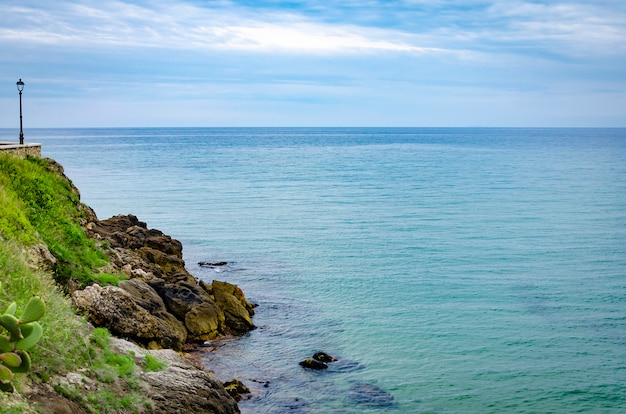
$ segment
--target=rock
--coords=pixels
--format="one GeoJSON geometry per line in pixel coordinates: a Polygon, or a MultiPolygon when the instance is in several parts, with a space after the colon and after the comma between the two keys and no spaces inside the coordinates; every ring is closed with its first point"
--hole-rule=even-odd
{"type": "Polygon", "coordinates": [[[227,266],[228,264],[229,263],[224,261],[218,262],[210,262],[202,261],[197,263],[199,264],[198,265],[202,267],[207,267],[211,268],[227,266]]]}
{"type": "Polygon", "coordinates": [[[240,289],[235,285],[229,283],[213,280],[211,287],[215,302],[224,312],[226,326],[236,334],[241,335],[255,328],[251,318],[250,309],[252,309],[252,305],[248,303],[240,289]]]}
{"type": "Polygon", "coordinates": [[[127,341],[116,338],[111,338],[111,345],[121,353],[134,355],[135,358],[142,359],[148,354],[159,360],[167,363],[167,367],[162,371],[156,372],[143,372],[140,376],[143,383],[142,388],[146,390],[146,395],[154,405],[151,412],[158,413],[198,413],[221,414],[233,414],[240,413],[236,400],[227,392],[223,385],[212,374],[196,369],[192,363],[171,350],[161,350],[151,351],[140,348],[127,341]]]}
{"type": "Polygon", "coordinates": [[[220,308],[213,302],[207,302],[193,307],[185,316],[185,325],[191,338],[195,340],[208,340],[216,338],[224,333],[224,328],[225,319],[224,314],[220,308]]]}
{"type": "Polygon", "coordinates": [[[162,298],[169,311],[183,321],[186,314],[190,311],[192,307],[201,304],[206,301],[212,301],[212,298],[203,290],[196,285],[183,282],[175,283],[167,283],[163,280],[159,279],[155,279],[149,282],[150,286],[154,288],[162,298]]]}
{"type": "Polygon", "coordinates": [[[305,400],[301,398],[297,397],[288,397],[279,399],[274,405],[275,411],[273,412],[280,413],[291,413],[295,414],[302,413],[310,413],[310,404],[305,400]]]}
{"type": "Polygon", "coordinates": [[[47,245],[43,244],[36,244],[31,246],[28,253],[30,258],[29,262],[34,269],[46,272],[54,272],[57,265],[57,260],[48,249],[47,245]]]}
{"type": "Polygon", "coordinates": [[[305,368],[317,370],[323,370],[328,368],[328,366],[326,363],[316,360],[312,358],[307,358],[299,363],[299,365],[305,368]]]}
{"type": "Polygon", "coordinates": [[[172,317],[161,318],[140,306],[126,290],[113,286],[101,287],[97,285],[92,285],[85,289],[73,293],[72,298],[74,305],[86,314],[94,325],[107,327],[113,334],[131,339],[145,345],[155,345],[165,348],[180,349],[187,338],[187,332],[181,322],[172,317]]]}
{"type": "Polygon", "coordinates": [[[150,386],[149,394],[155,406],[153,412],[164,413],[210,413],[221,414],[240,413],[236,400],[229,395],[221,383],[208,373],[193,368],[170,366],[165,371],[144,373],[142,377],[150,386]]]}
{"type": "Polygon", "coordinates": [[[123,289],[130,294],[136,303],[140,306],[152,313],[168,312],[162,299],[154,289],[142,280],[138,279],[134,279],[132,280],[123,280],[119,282],[119,287],[123,289]]]}
{"type": "Polygon", "coordinates": [[[316,352],[312,358],[308,358],[300,362],[299,365],[306,368],[317,370],[324,370],[329,368],[329,365],[326,363],[331,363],[337,361],[337,359],[324,352],[316,352]]]}
{"type": "Polygon", "coordinates": [[[155,229],[148,229],[146,223],[139,221],[135,215],[119,215],[111,218],[90,223],[85,227],[89,236],[97,240],[108,242],[109,254],[120,268],[127,264],[131,264],[132,268],[142,268],[148,273],[152,273],[159,278],[182,272],[193,278],[185,269],[182,252],[182,245],[179,241],[172,238],[155,229]]]}
{"type": "Polygon", "coordinates": [[[395,401],[393,395],[375,385],[367,383],[360,383],[353,386],[349,391],[348,396],[354,403],[377,407],[386,407],[394,405],[395,401]]]}
{"type": "Polygon", "coordinates": [[[235,400],[240,401],[242,398],[242,394],[250,394],[249,388],[244,385],[240,380],[236,379],[232,379],[227,381],[223,384],[225,389],[235,400]]]}
{"type": "Polygon", "coordinates": [[[158,278],[150,282],[150,283],[164,300],[165,304],[171,313],[184,322],[185,327],[187,328],[190,339],[199,340],[207,340],[212,339],[224,333],[225,321],[225,316],[223,311],[217,305],[208,292],[197,285],[187,283],[185,280],[177,283],[166,283],[158,278]]]}
{"type": "MultiPolygon", "coordinates": [[[[167,276],[183,273],[187,276],[190,276],[184,268],[185,264],[182,258],[176,255],[168,254],[160,250],[150,247],[142,247],[136,250],[136,252],[147,261],[152,264],[157,265],[161,272],[161,277],[167,278],[167,276]]],[[[179,279],[180,275],[178,275],[179,279]]]]}
{"type": "Polygon", "coordinates": [[[86,227],[88,235],[98,241],[112,259],[112,263],[106,270],[111,273],[120,272],[130,277],[129,281],[120,283],[120,287],[134,299],[134,306],[129,299],[107,291],[108,299],[114,298],[126,316],[135,306],[142,309],[127,323],[122,322],[120,314],[113,322],[99,314],[109,310],[93,311],[94,298],[89,297],[93,292],[84,292],[76,296],[77,308],[89,309],[90,319],[97,326],[106,326],[117,332],[146,344],[162,346],[168,341],[143,331],[152,331],[156,322],[151,320],[147,315],[160,320],[159,324],[169,325],[164,334],[178,350],[181,346],[175,338],[183,338],[193,340],[209,340],[225,334],[241,335],[254,328],[251,317],[254,313],[254,305],[248,302],[238,286],[223,282],[215,282],[210,285],[198,280],[186,270],[182,254],[183,244],[158,230],[150,229],[134,215],[118,215],[109,219],[91,222],[86,227]],[[131,320],[136,326],[136,335],[130,332],[131,320]],[[139,326],[140,319],[149,323],[150,327],[139,326]],[[178,331],[181,325],[185,331],[183,336],[178,331]],[[81,305],[81,300],[89,303],[81,305]]]}
{"type": "MultiPolygon", "coordinates": [[[[54,390],[53,386],[49,383],[37,383],[33,382],[23,393],[29,400],[36,404],[37,412],[41,414],[87,414],[87,411],[76,402],[66,398],[54,390]]],[[[1,407],[9,409],[5,412],[21,412],[19,411],[12,411],[10,407],[1,407]]]]}
{"type": "Polygon", "coordinates": [[[317,360],[318,361],[327,363],[330,362],[335,362],[338,360],[337,359],[323,352],[318,352],[313,355],[313,359],[317,360]]]}

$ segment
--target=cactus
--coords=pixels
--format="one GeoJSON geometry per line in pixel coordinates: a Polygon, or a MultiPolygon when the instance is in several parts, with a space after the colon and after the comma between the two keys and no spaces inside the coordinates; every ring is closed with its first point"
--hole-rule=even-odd
{"type": "Polygon", "coordinates": [[[35,345],[41,338],[43,334],[42,326],[36,321],[42,318],[45,313],[45,304],[39,297],[32,297],[19,318],[15,316],[17,306],[15,302],[10,304],[4,313],[0,317],[0,324],[6,331],[7,335],[0,331],[0,391],[13,392],[14,388],[13,381],[15,373],[25,373],[29,371],[31,366],[30,356],[27,351],[35,345]]]}

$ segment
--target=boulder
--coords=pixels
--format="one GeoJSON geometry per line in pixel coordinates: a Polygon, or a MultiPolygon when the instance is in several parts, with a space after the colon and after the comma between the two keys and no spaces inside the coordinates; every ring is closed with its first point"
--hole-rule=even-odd
{"type": "Polygon", "coordinates": [[[224,328],[225,319],[224,314],[220,308],[213,302],[207,302],[193,307],[185,316],[185,324],[190,338],[196,340],[208,340],[216,338],[224,333],[224,328]]]}
{"type": "Polygon", "coordinates": [[[201,267],[206,267],[210,268],[223,267],[228,265],[228,262],[223,261],[217,262],[213,262],[201,261],[197,264],[201,267]]]}
{"type": "Polygon", "coordinates": [[[107,327],[113,334],[129,338],[146,346],[153,347],[169,348],[180,350],[187,337],[187,333],[181,322],[172,317],[166,316],[162,318],[152,314],[147,310],[139,305],[127,291],[119,287],[111,286],[101,287],[97,285],[92,285],[83,290],[75,291],[72,296],[73,302],[77,308],[85,313],[94,325],[107,327]]]}
{"type": "Polygon", "coordinates": [[[143,308],[154,314],[168,311],[162,299],[154,289],[145,282],[139,279],[133,279],[131,280],[123,280],[119,282],[119,287],[123,289],[130,294],[136,303],[143,308]]]}
{"type": "Polygon", "coordinates": [[[324,352],[318,352],[313,355],[313,359],[317,360],[318,361],[327,363],[330,362],[335,362],[338,360],[337,359],[324,352]]]}
{"type": "Polygon", "coordinates": [[[225,414],[240,413],[236,400],[227,393],[222,384],[209,373],[190,367],[170,366],[163,372],[147,372],[142,375],[142,379],[149,384],[148,394],[154,405],[154,413],[196,413],[225,414]]]}
{"type": "Polygon", "coordinates": [[[299,363],[299,365],[305,368],[317,370],[323,370],[328,368],[328,366],[326,363],[316,360],[312,358],[307,358],[299,363]]]}
{"type": "MultiPolygon", "coordinates": [[[[96,326],[110,326],[113,331],[138,340],[142,343],[148,342],[155,347],[168,342],[158,338],[149,341],[150,334],[141,331],[153,331],[154,320],[149,328],[138,325],[140,319],[148,321],[155,318],[170,326],[164,336],[168,338],[183,338],[193,340],[209,340],[225,334],[240,335],[254,328],[250,317],[254,314],[254,305],[248,302],[239,288],[229,283],[215,281],[210,285],[198,280],[185,269],[181,243],[158,230],[150,229],[134,215],[118,215],[106,220],[97,220],[86,225],[87,234],[99,242],[113,261],[105,270],[110,273],[118,272],[130,277],[129,281],[121,282],[120,286],[133,300],[107,289],[108,301],[115,299],[130,315],[132,306],[140,308],[137,315],[124,324],[120,315],[113,324],[99,313],[107,313],[91,309],[97,301],[90,296],[95,292],[84,292],[75,296],[76,303],[87,300],[88,304],[76,305],[82,309],[89,309],[90,318],[96,326]],[[175,325],[176,331],[182,326],[186,333],[172,336],[171,332],[175,325]],[[138,333],[134,336],[129,330],[133,323],[138,333]]],[[[173,341],[178,349],[178,341],[173,341]]]]}
{"type": "Polygon", "coordinates": [[[109,254],[120,268],[127,263],[131,263],[132,268],[142,267],[148,273],[152,273],[156,276],[160,277],[182,272],[186,273],[182,252],[182,245],[179,241],[172,238],[155,229],[148,229],[146,223],[139,221],[135,215],[118,215],[105,220],[97,220],[85,226],[89,236],[100,241],[104,241],[108,243],[109,254]]]}
{"type": "Polygon", "coordinates": [[[249,394],[251,393],[248,387],[243,384],[240,380],[234,378],[228,381],[223,384],[225,389],[236,401],[240,401],[242,398],[242,394],[249,394]]]}
{"type": "Polygon", "coordinates": [[[151,287],[162,297],[165,304],[169,311],[182,320],[192,307],[201,304],[205,301],[212,301],[211,297],[203,290],[196,285],[183,282],[175,283],[167,283],[161,279],[154,279],[148,282],[151,287]]]}
{"type": "Polygon", "coordinates": [[[140,374],[142,388],[153,404],[151,412],[158,413],[198,413],[221,414],[235,414],[240,412],[235,399],[227,392],[222,383],[217,380],[212,374],[196,369],[190,361],[171,350],[148,350],[142,349],[127,341],[116,338],[111,338],[111,346],[123,354],[130,354],[139,361],[144,360],[146,355],[150,355],[167,364],[164,370],[157,372],[144,372],[140,374]]]}
{"type": "Polygon", "coordinates": [[[211,286],[213,295],[215,299],[215,303],[223,310],[226,326],[234,333],[240,335],[245,333],[255,328],[254,324],[252,323],[250,311],[254,306],[248,303],[240,289],[235,285],[229,283],[214,280],[211,286]]]}
{"type": "Polygon", "coordinates": [[[185,281],[181,281],[176,283],[166,283],[162,280],[156,279],[150,282],[150,283],[163,299],[165,304],[171,313],[184,322],[186,328],[187,328],[190,339],[199,340],[207,340],[212,339],[224,333],[225,319],[224,312],[217,305],[209,293],[198,285],[194,284],[190,284],[185,281]]]}

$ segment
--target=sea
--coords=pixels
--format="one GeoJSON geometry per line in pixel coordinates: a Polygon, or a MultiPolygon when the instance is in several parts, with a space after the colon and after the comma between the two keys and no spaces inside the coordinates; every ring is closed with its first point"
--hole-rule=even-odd
{"type": "MultiPolygon", "coordinates": [[[[242,337],[206,342],[199,354],[207,369],[223,381],[238,377],[251,391],[239,404],[242,413],[626,413],[626,129],[580,128],[105,128],[101,129],[26,129],[26,142],[42,142],[42,155],[57,160],[100,219],[128,213],[182,242],[187,269],[201,280],[224,280],[239,285],[250,301],[258,304],[253,321],[258,328],[242,337]],[[320,350],[338,359],[319,371],[303,368],[299,363],[320,350]],[[202,267],[199,262],[228,262],[224,266],[202,267]]],[[[17,130],[0,129],[0,141],[17,140],[17,130]]]]}

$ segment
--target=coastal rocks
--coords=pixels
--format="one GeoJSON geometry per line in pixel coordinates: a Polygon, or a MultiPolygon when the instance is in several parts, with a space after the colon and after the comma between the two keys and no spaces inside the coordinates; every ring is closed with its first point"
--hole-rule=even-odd
{"type": "Polygon", "coordinates": [[[224,319],[223,313],[215,304],[209,294],[198,285],[194,284],[190,284],[185,281],[181,281],[177,283],[167,283],[160,279],[154,279],[149,283],[159,294],[163,299],[169,311],[185,324],[191,339],[202,340],[212,339],[219,335],[223,331],[224,319]]]}
{"type": "Polygon", "coordinates": [[[185,269],[181,243],[158,230],[150,229],[134,215],[118,215],[106,220],[97,220],[94,214],[93,221],[85,225],[86,231],[107,253],[113,262],[101,271],[125,274],[130,280],[120,282],[119,287],[91,287],[73,293],[73,300],[76,307],[84,312],[95,326],[105,326],[115,334],[130,338],[145,346],[180,349],[186,341],[204,341],[228,334],[241,335],[254,328],[251,318],[254,312],[254,305],[248,302],[238,286],[224,282],[214,281],[211,285],[198,280],[185,269]]]}
{"type": "Polygon", "coordinates": [[[316,370],[321,370],[328,369],[328,363],[336,362],[337,359],[324,352],[316,352],[312,358],[308,358],[300,362],[299,365],[305,368],[316,370]]]}
{"type": "Polygon", "coordinates": [[[318,361],[312,358],[306,358],[306,359],[300,362],[299,365],[305,368],[316,370],[323,370],[328,368],[328,366],[325,362],[318,361]]]}
{"type": "Polygon", "coordinates": [[[167,278],[174,275],[177,279],[183,276],[191,280],[195,279],[186,271],[182,253],[182,245],[179,241],[172,238],[155,229],[148,229],[146,223],[139,221],[135,215],[120,215],[104,220],[98,220],[88,223],[85,227],[88,235],[99,242],[120,269],[125,266],[130,265],[130,270],[139,268],[143,270],[147,278],[154,277],[167,278]]]}
{"type": "Polygon", "coordinates": [[[115,335],[129,338],[150,348],[169,348],[180,350],[187,339],[187,332],[178,319],[168,316],[158,305],[154,305],[157,310],[154,314],[139,305],[127,291],[119,287],[111,286],[101,287],[97,285],[92,285],[85,289],[76,291],[72,294],[72,299],[75,306],[89,317],[90,321],[96,326],[105,326],[115,335]]]}
{"type": "Polygon", "coordinates": [[[246,394],[250,394],[249,388],[244,385],[240,380],[234,378],[228,381],[223,384],[225,389],[236,401],[240,401],[242,399],[242,395],[246,394]]]}
{"type": "Polygon", "coordinates": [[[328,362],[335,362],[338,360],[324,352],[318,352],[313,355],[313,359],[317,360],[318,361],[327,363],[328,362]]]}
{"type": "Polygon", "coordinates": [[[211,286],[211,291],[215,299],[215,302],[224,312],[226,326],[234,333],[240,335],[245,333],[255,328],[250,316],[254,314],[253,307],[245,298],[242,291],[235,285],[225,282],[214,280],[211,286]]]}
{"type": "Polygon", "coordinates": [[[151,386],[148,393],[154,405],[154,412],[161,413],[205,413],[224,414],[239,413],[236,400],[228,394],[221,383],[208,373],[197,369],[191,365],[170,365],[164,372],[147,372],[142,375],[142,379],[151,386]]]}
{"type": "Polygon", "coordinates": [[[167,364],[166,368],[162,371],[156,372],[141,372],[142,387],[153,404],[151,412],[160,413],[201,413],[224,414],[235,414],[240,412],[236,401],[212,374],[196,369],[190,361],[182,357],[172,350],[148,350],[142,349],[131,343],[118,338],[111,338],[111,345],[120,352],[124,354],[129,354],[138,359],[145,359],[145,355],[150,355],[167,364]]]}

